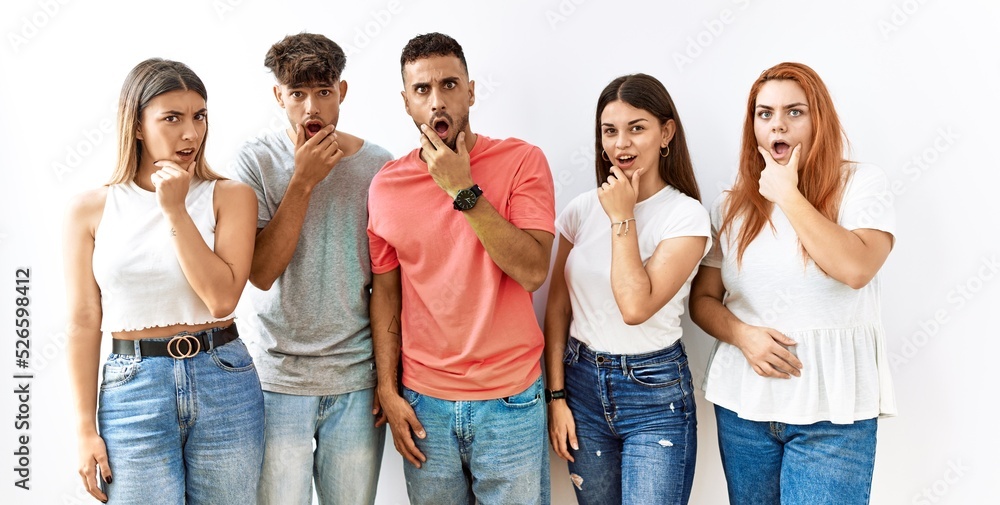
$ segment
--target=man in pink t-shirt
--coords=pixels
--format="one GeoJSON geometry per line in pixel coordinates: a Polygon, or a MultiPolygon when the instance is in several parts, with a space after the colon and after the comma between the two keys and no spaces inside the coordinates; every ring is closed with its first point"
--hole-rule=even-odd
{"type": "Polygon", "coordinates": [[[544,340],[533,311],[531,294],[545,282],[554,232],[554,189],[547,161],[538,148],[517,139],[496,140],[471,132],[468,113],[476,98],[461,46],[449,36],[432,33],[410,39],[401,56],[405,109],[420,130],[420,148],[386,165],[374,178],[369,191],[369,234],[373,276],[371,303],[371,320],[378,375],[378,395],[390,425],[397,450],[402,453],[410,503],[549,503],[549,487],[545,413],[540,365],[544,340]]]}

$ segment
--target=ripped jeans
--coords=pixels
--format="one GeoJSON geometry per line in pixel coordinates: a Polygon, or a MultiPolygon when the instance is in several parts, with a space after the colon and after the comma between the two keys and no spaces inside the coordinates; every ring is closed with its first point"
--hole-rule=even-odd
{"type": "Polygon", "coordinates": [[[687,504],[691,492],[697,448],[695,400],[686,354],[680,341],[661,351],[635,355],[618,355],[594,351],[574,338],[570,337],[564,357],[567,400],[575,420],[579,450],[570,450],[576,462],[569,462],[569,470],[578,502],[582,505],[625,503],[687,504]]]}

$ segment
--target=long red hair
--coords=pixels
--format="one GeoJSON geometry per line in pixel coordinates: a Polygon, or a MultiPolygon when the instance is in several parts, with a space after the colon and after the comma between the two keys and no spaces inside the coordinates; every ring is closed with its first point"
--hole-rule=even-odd
{"type": "Polygon", "coordinates": [[[813,133],[811,147],[806,159],[800,162],[798,189],[809,202],[823,215],[832,221],[837,221],[845,178],[841,168],[846,161],[844,154],[845,136],[827,88],[816,72],[805,64],[785,62],[765,70],[753,84],[747,102],[738,174],[735,184],[727,195],[720,234],[732,231],[734,221],[741,220],[739,232],[735,238],[737,246],[737,261],[739,265],[747,247],[761,232],[765,224],[773,226],[769,219],[774,204],[759,194],[759,178],[766,164],[758,151],[754,127],[756,99],[764,84],[772,80],[792,80],[804,90],[809,108],[813,133]]]}

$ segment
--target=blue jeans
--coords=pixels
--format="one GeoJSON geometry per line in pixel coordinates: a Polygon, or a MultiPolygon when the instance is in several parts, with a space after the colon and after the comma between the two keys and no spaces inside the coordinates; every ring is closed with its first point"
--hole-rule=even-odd
{"type": "Polygon", "coordinates": [[[807,425],[797,425],[774,422],[759,422],[742,419],[734,412],[715,405],[721,456],[731,504],[736,505],[806,505],[852,505],[869,503],[876,444],[877,419],[859,420],[849,425],[834,424],[825,421],[807,425]]]}
{"type": "Polygon", "coordinates": [[[477,401],[447,401],[424,395],[404,387],[403,396],[413,408],[426,433],[426,439],[414,438],[416,445],[427,459],[419,469],[404,459],[404,473],[411,505],[472,504],[486,505],[533,504],[549,505],[550,489],[546,418],[542,381],[540,377],[524,391],[506,398],[477,401]]]}
{"type": "Polygon", "coordinates": [[[575,461],[568,464],[578,502],[582,504],[686,504],[690,495],[697,451],[697,428],[695,398],[686,354],[680,342],[660,351],[635,355],[618,355],[594,351],[574,338],[570,338],[563,358],[568,405],[574,416],[579,450],[571,450],[575,461]]]}
{"type": "Polygon", "coordinates": [[[258,502],[262,505],[311,505],[314,480],[320,504],[374,504],[385,439],[385,425],[375,429],[372,411],[374,388],[337,395],[321,396],[304,396],[265,392],[265,455],[262,474],[258,489],[258,502]]]}
{"type": "Polygon", "coordinates": [[[109,504],[189,504],[254,503],[263,452],[263,397],[254,364],[242,341],[236,340],[186,359],[109,354],[104,366],[98,413],[99,428],[106,445],[113,476],[108,492],[109,504]]]}

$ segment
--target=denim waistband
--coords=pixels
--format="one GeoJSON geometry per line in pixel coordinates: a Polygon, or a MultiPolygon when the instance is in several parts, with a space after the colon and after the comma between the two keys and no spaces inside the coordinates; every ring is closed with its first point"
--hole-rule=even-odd
{"type": "Polygon", "coordinates": [[[686,357],[683,344],[680,340],[664,349],[647,353],[637,354],[618,354],[596,351],[571,336],[567,344],[567,350],[570,354],[573,362],[583,360],[601,368],[621,369],[626,371],[630,368],[680,360],[686,357]]]}

